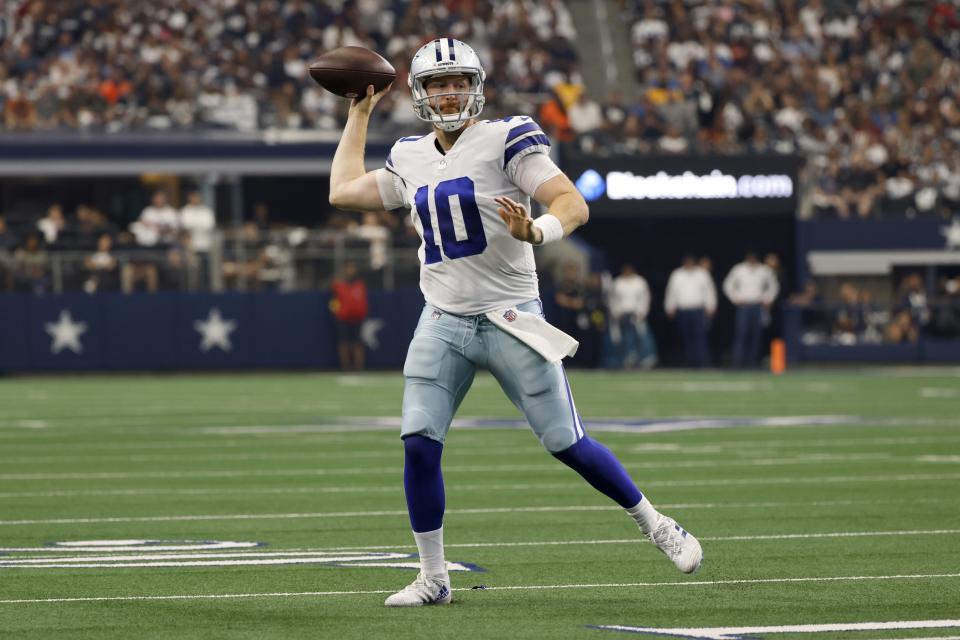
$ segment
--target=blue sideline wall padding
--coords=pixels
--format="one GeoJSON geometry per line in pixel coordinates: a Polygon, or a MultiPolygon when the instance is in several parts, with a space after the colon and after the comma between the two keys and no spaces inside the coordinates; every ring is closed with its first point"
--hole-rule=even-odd
{"type": "MultiPolygon", "coordinates": [[[[0,295],[0,371],[159,370],[194,369],[306,368],[337,368],[337,326],[329,310],[329,292],[299,292],[295,293],[155,294],[67,294],[55,296],[0,295]]],[[[370,293],[370,315],[362,332],[367,348],[370,368],[400,368],[423,304],[422,295],[415,289],[370,293]]]]}

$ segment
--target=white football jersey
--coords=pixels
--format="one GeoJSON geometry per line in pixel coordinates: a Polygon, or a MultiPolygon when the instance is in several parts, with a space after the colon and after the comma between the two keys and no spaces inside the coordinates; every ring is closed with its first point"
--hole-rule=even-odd
{"type": "Polygon", "coordinates": [[[378,172],[378,185],[386,208],[407,207],[422,241],[418,253],[421,261],[420,285],[427,303],[456,315],[475,315],[504,308],[537,298],[539,293],[532,245],[512,237],[497,211],[496,197],[506,196],[530,208],[530,196],[542,182],[561,172],[545,155],[547,166],[535,162],[537,169],[532,172],[520,170],[521,159],[533,154],[548,154],[550,143],[538,124],[527,116],[479,121],[466,129],[451,149],[443,154],[434,134],[402,138],[394,144],[387,158],[385,170],[378,172]]]}

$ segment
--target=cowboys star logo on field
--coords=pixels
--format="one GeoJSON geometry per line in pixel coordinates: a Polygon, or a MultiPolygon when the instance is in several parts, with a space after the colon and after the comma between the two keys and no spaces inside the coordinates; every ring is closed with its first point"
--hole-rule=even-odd
{"type": "MultiPolygon", "coordinates": [[[[228,566],[299,565],[305,564],[352,568],[375,567],[419,570],[420,564],[416,554],[398,551],[372,551],[361,549],[326,551],[322,550],[266,551],[262,542],[211,541],[114,540],[59,542],[40,547],[0,548],[0,569],[118,568],[197,567],[228,566]]],[[[484,572],[482,567],[469,563],[447,561],[447,571],[484,572]]]]}

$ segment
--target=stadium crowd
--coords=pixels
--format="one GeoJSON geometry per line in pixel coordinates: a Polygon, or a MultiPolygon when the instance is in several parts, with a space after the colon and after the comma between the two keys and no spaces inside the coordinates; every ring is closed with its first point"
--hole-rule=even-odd
{"type": "Polygon", "coordinates": [[[960,11],[955,2],[796,0],[766,2],[623,0],[621,4],[629,25],[641,97],[622,124],[651,149],[662,151],[691,151],[804,153],[813,190],[809,202],[815,211],[846,217],[908,212],[948,214],[960,210],[960,11]]]}
{"type": "Polygon", "coordinates": [[[345,103],[305,79],[308,63],[318,52],[344,45],[362,45],[384,52],[398,70],[398,82],[376,113],[378,130],[416,126],[405,78],[410,52],[439,33],[469,40],[484,61],[488,72],[486,116],[533,112],[556,141],[571,142],[592,153],[631,152],[803,153],[808,157],[804,211],[848,218],[891,213],[952,213],[960,209],[960,10],[951,2],[801,0],[738,2],[727,0],[620,0],[622,20],[630,31],[639,92],[633,101],[616,92],[598,99],[585,92],[578,68],[575,26],[563,0],[444,0],[358,0],[317,3],[300,0],[271,0],[263,2],[160,0],[151,3],[114,0],[26,0],[20,4],[10,33],[0,41],[0,129],[10,131],[73,129],[107,131],[196,129],[337,129],[342,123],[345,103]]]}
{"type": "Polygon", "coordinates": [[[490,89],[488,100],[490,113],[534,107],[516,102],[542,92],[571,71],[577,60],[571,16],[560,0],[533,1],[446,0],[440,3],[417,0],[367,0],[319,2],[300,0],[268,0],[242,3],[236,0],[128,2],[123,0],[24,0],[16,13],[11,33],[0,39],[0,105],[4,129],[12,131],[70,129],[109,131],[221,128],[249,131],[272,128],[337,128],[346,103],[308,81],[307,66],[320,52],[347,45],[365,46],[386,54],[398,71],[395,91],[379,112],[382,126],[407,126],[416,120],[409,106],[406,73],[411,52],[440,33],[468,40],[486,62],[490,89]]]}

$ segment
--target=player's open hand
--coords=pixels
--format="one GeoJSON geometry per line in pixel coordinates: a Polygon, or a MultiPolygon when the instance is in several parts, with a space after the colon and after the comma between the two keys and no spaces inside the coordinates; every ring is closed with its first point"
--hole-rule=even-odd
{"type": "Polygon", "coordinates": [[[391,89],[392,83],[379,92],[375,92],[373,84],[367,86],[366,92],[366,96],[351,99],[350,113],[357,113],[368,116],[372,111],[377,102],[391,89]]]}
{"type": "Polygon", "coordinates": [[[533,220],[523,205],[503,196],[494,199],[499,206],[497,210],[512,236],[519,240],[537,244],[542,241],[542,232],[533,225],[533,220]]]}

